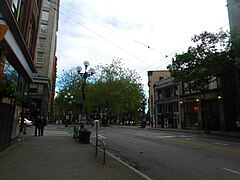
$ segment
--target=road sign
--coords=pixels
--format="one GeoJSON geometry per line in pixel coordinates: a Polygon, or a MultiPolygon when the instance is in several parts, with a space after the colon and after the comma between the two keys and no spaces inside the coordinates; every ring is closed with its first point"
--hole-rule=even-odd
{"type": "Polygon", "coordinates": [[[0,41],[2,41],[5,35],[9,28],[8,25],[2,24],[0,24],[0,41]]]}

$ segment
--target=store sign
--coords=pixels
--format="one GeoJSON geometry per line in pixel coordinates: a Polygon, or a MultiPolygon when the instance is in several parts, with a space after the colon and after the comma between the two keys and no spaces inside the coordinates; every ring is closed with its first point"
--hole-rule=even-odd
{"type": "Polygon", "coordinates": [[[8,26],[4,24],[0,24],[0,41],[2,41],[5,35],[9,28],[8,26]]]}

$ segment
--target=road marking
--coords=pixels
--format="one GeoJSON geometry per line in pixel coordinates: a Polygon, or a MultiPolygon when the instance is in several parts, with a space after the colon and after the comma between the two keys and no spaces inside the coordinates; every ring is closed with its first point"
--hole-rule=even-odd
{"type": "Polygon", "coordinates": [[[185,144],[188,144],[197,146],[201,147],[214,149],[219,150],[231,152],[238,153],[240,153],[240,149],[233,149],[218,147],[213,146],[209,145],[196,143],[194,142],[190,142],[178,139],[169,139],[169,140],[185,144]]]}
{"type": "Polygon", "coordinates": [[[222,168],[222,169],[233,173],[238,174],[240,175],[240,172],[226,168],[222,168]]]}
{"type": "Polygon", "coordinates": [[[177,136],[174,136],[170,135],[166,136],[167,135],[163,136],[157,136],[157,138],[173,138],[177,136]]]}
{"type": "Polygon", "coordinates": [[[213,144],[221,145],[225,146],[229,145],[225,143],[213,142],[213,144]]]}
{"type": "MultiPolygon", "coordinates": [[[[99,133],[98,138],[102,139],[106,139],[106,137],[101,134],[100,135],[99,133]]],[[[96,138],[96,135],[93,135],[95,136],[91,136],[94,138],[96,138]]]]}

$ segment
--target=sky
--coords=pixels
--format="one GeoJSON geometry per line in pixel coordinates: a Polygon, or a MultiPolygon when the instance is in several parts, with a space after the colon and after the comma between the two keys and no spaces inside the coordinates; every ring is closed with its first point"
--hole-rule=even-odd
{"type": "Polygon", "coordinates": [[[100,0],[60,0],[59,23],[57,48],[58,66],[57,64],[58,75],[62,73],[63,69],[66,70],[81,65],[83,68],[83,62],[87,60],[93,68],[98,65],[103,65],[110,64],[113,58],[121,58],[124,67],[134,70],[140,75],[142,79],[141,83],[144,84],[144,90],[148,92],[147,81],[147,71],[154,70],[166,70],[167,65],[171,64],[172,59],[176,53],[180,53],[187,49],[191,44],[191,37],[204,31],[212,32],[216,32],[229,29],[227,6],[226,0],[100,0]]]}

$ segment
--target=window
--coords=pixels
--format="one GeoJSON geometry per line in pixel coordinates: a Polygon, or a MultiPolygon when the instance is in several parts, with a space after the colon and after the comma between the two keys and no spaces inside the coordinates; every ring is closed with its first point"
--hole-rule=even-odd
{"type": "Polygon", "coordinates": [[[30,88],[29,92],[35,94],[37,93],[37,88],[38,88],[37,84],[30,84],[30,88]]]}
{"type": "Polygon", "coordinates": [[[44,20],[48,21],[49,14],[50,13],[46,11],[42,11],[42,20],[44,20]]]}
{"type": "Polygon", "coordinates": [[[19,12],[20,14],[20,8],[21,0],[13,0],[12,5],[12,10],[14,15],[18,22],[19,12]]]}
{"type": "Polygon", "coordinates": [[[34,43],[33,44],[34,40],[34,36],[36,31],[35,25],[35,21],[33,16],[32,15],[31,20],[29,26],[28,39],[27,43],[28,47],[32,53],[33,51],[34,53],[34,45],[33,47],[34,43]]]}
{"type": "Polygon", "coordinates": [[[163,99],[163,92],[164,91],[160,90],[158,92],[158,97],[159,99],[163,99]]]}
{"type": "Polygon", "coordinates": [[[38,85],[38,94],[43,94],[43,85],[38,85]]]}
{"type": "Polygon", "coordinates": [[[41,24],[40,30],[41,28],[41,33],[47,33],[47,25],[43,24],[41,24]]]}
{"type": "Polygon", "coordinates": [[[44,48],[45,42],[45,38],[39,38],[39,46],[40,48],[44,48]]]}
{"type": "Polygon", "coordinates": [[[48,0],[44,0],[44,7],[50,7],[50,1],[48,0]]]}
{"type": "Polygon", "coordinates": [[[43,52],[38,52],[37,55],[37,62],[43,62],[44,54],[43,52]]]}
{"type": "Polygon", "coordinates": [[[38,73],[35,75],[40,76],[42,75],[42,68],[36,68],[37,72],[38,73]]]}
{"type": "Polygon", "coordinates": [[[171,91],[170,87],[169,87],[165,89],[165,98],[170,98],[171,96],[171,91]]]}

